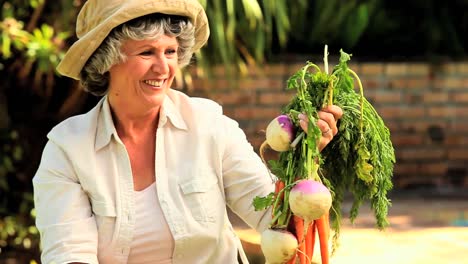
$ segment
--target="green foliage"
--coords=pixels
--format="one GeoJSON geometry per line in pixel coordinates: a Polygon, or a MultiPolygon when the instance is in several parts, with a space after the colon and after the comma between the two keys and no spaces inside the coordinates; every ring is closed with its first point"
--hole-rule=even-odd
{"type": "Polygon", "coordinates": [[[321,182],[332,192],[332,207],[330,214],[333,229],[335,230],[333,248],[337,247],[342,217],[341,213],[345,193],[350,193],[354,200],[350,213],[350,221],[354,221],[358,215],[360,207],[364,201],[369,201],[376,220],[376,225],[380,230],[388,226],[387,216],[390,203],[387,194],[392,188],[393,166],[395,162],[395,155],[389,131],[382,119],[373,107],[364,96],[363,88],[357,75],[346,65],[352,56],[341,51],[339,64],[334,67],[333,72],[329,74],[326,65],[323,72],[317,65],[309,62],[288,79],[288,89],[295,89],[296,93],[289,103],[282,109],[281,113],[292,117],[298,113],[305,113],[309,119],[308,127],[306,135],[299,129],[299,124],[295,123],[298,133],[297,138],[302,137],[297,145],[292,144],[289,150],[279,153],[278,160],[269,162],[274,172],[278,173],[278,177],[285,185],[284,198],[280,195],[271,194],[266,197],[256,197],[253,203],[256,209],[260,210],[272,205],[274,218],[271,225],[275,227],[287,227],[291,214],[288,203],[289,190],[298,180],[309,179],[321,182]],[[337,125],[339,132],[321,153],[317,145],[322,133],[317,125],[318,111],[323,107],[331,104],[340,106],[343,110],[344,114],[337,125]],[[359,90],[355,91],[355,81],[359,84],[359,90]]]}
{"type": "Polygon", "coordinates": [[[341,216],[341,204],[344,200],[345,191],[353,194],[354,202],[350,211],[350,218],[352,223],[357,216],[361,205],[364,201],[369,201],[376,220],[376,225],[380,230],[388,226],[387,215],[390,202],[387,196],[389,191],[393,188],[392,180],[395,157],[394,149],[390,137],[390,132],[383,120],[372,105],[366,99],[362,85],[357,75],[349,68],[347,64],[351,56],[341,51],[340,62],[334,69],[332,74],[337,77],[333,93],[333,103],[341,107],[344,113],[339,125],[339,133],[323,151],[324,162],[322,166],[334,194],[333,203],[334,228],[339,235],[340,224],[339,220],[341,216]],[[358,85],[358,91],[354,91],[356,81],[358,85]]]}
{"type": "Polygon", "coordinates": [[[47,24],[43,24],[40,28],[34,29],[33,33],[27,45],[27,56],[30,60],[37,61],[38,65],[38,71],[44,72],[48,72],[50,69],[54,69],[58,64],[61,58],[64,54],[59,47],[55,42],[61,43],[70,35],[66,32],[60,32],[55,36],[53,28],[47,24]]]}
{"type": "Polygon", "coordinates": [[[285,47],[291,32],[291,26],[290,21],[296,10],[306,10],[308,1],[300,0],[278,0],[274,1],[268,0],[218,0],[204,1],[200,0],[200,2],[205,8],[210,23],[211,35],[207,47],[197,54],[198,63],[209,73],[209,67],[220,64],[227,68],[227,72],[231,74],[245,74],[249,71],[249,66],[254,66],[265,61],[265,55],[270,53],[269,48],[273,45],[285,47]]]}
{"type": "Polygon", "coordinates": [[[27,32],[23,30],[23,23],[11,17],[6,17],[0,24],[0,28],[2,31],[0,38],[0,42],[1,48],[0,53],[4,59],[9,59],[12,55],[12,49],[20,50],[24,50],[30,36],[27,32]]]}
{"type": "Polygon", "coordinates": [[[431,60],[441,57],[453,59],[465,59],[468,54],[468,35],[464,33],[468,31],[468,20],[466,14],[468,7],[468,1],[464,0],[458,1],[442,1],[430,0],[426,1],[414,0],[406,1],[380,1],[369,15],[369,23],[353,50],[356,54],[364,54],[369,57],[376,57],[388,59],[427,59],[431,60]]]}
{"type": "MultiPolygon", "coordinates": [[[[0,191],[5,193],[9,190],[9,186],[7,176],[11,173],[15,172],[15,168],[14,163],[20,161],[23,157],[23,151],[21,147],[18,143],[18,134],[15,130],[8,133],[8,131],[4,131],[0,136],[1,144],[2,148],[0,154],[0,191]]],[[[4,205],[5,202],[8,202],[2,198],[0,205],[4,205]]],[[[0,213],[4,211],[4,206],[0,206],[0,213]]]]}
{"type": "MultiPolygon", "coordinates": [[[[38,163],[37,154],[43,146],[45,135],[41,133],[42,127],[37,124],[37,120],[44,122],[45,118],[49,114],[48,109],[49,101],[56,95],[55,86],[58,79],[55,69],[66,47],[65,41],[70,35],[66,29],[55,26],[57,16],[60,12],[50,16],[54,12],[46,7],[44,0],[10,0],[2,3],[0,11],[0,74],[4,76],[0,90],[0,189],[0,255],[8,257],[11,253],[15,257],[23,256],[25,261],[38,260],[39,252],[39,235],[34,222],[33,198],[31,180],[38,163]]],[[[69,13],[63,12],[64,16],[69,13]]]]}
{"type": "Polygon", "coordinates": [[[23,192],[22,184],[17,178],[18,165],[22,162],[24,158],[23,149],[17,132],[4,130],[0,134],[0,144],[1,148],[0,155],[0,250],[5,249],[11,251],[31,250],[37,254],[39,246],[39,238],[37,229],[34,224],[33,196],[31,192],[23,192]]]}
{"type": "Polygon", "coordinates": [[[354,0],[345,1],[335,0],[319,0],[313,2],[301,13],[292,19],[291,23],[294,30],[290,36],[291,42],[302,47],[309,47],[309,50],[303,50],[307,53],[312,52],[313,48],[322,47],[326,44],[331,45],[338,45],[344,48],[352,48],[358,41],[369,25],[370,18],[375,11],[377,6],[382,0],[366,0],[362,1],[354,0]]]}
{"type": "Polygon", "coordinates": [[[275,200],[275,194],[273,193],[271,193],[264,197],[260,197],[258,196],[254,198],[253,203],[255,210],[264,210],[269,207],[272,206],[275,200]]]}

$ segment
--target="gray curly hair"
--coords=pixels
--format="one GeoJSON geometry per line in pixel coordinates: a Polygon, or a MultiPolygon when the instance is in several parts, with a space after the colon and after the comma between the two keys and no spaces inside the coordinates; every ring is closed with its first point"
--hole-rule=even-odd
{"type": "Polygon", "coordinates": [[[94,95],[99,96],[105,95],[108,91],[109,77],[109,70],[112,66],[121,62],[125,61],[126,57],[121,50],[123,42],[130,39],[134,40],[157,39],[164,34],[172,37],[176,37],[179,45],[178,52],[178,63],[181,68],[189,64],[193,54],[192,49],[195,43],[194,30],[194,26],[187,18],[173,15],[157,14],[150,14],[127,22],[113,29],[96,51],[92,55],[83,68],[80,74],[80,82],[84,90],[94,95]]]}

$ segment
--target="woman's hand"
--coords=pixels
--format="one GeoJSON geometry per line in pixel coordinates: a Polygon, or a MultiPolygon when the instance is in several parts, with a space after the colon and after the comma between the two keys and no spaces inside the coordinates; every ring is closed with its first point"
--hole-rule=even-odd
{"type": "MultiPolygon", "coordinates": [[[[342,109],[335,105],[331,105],[325,107],[318,112],[319,119],[317,122],[318,127],[322,132],[322,136],[320,139],[318,147],[320,151],[324,149],[331,141],[338,132],[337,124],[338,120],[342,117],[343,113],[342,109]]],[[[305,114],[300,114],[299,116],[301,128],[307,133],[308,120],[305,114]]]]}

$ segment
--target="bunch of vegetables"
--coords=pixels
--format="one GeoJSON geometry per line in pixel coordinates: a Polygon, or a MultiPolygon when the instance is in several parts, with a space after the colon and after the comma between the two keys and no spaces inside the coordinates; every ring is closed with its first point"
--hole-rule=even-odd
{"type": "Polygon", "coordinates": [[[338,245],[342,215],[342,204],[346,193],[350,193],[354,198],[349,217],[352,223],[357,218],[362,202],[369,201],[376,220],[376,226],[381,230],[388,226],[387,213],[391,203],[386,194],[393,186],[391,181],[395,158],[389,130],[374,108],[364,96],[362,84],[356,73],[349,68],[347,64],[351,56],[341,50],[339,63],[334,67],[332,73],[328,73],[327,47],[325,47],[324,65],[325,71],[310,62],[288,79],[287,88],[296,90],[296,94],[282,110],[281,115],[272,120],[266,130],[266,140],[259,150],[262,156],[265,148],[269,147],[279,153],[278,159],[270,160],[267,164],[274,175],[276,190],[265,197],[254,197],[253,204],[256,210],[272,209],[272,220],[269,228],[261,234],[261,247],[267,263],[311,263],[315,241],[318,236],[322,264],[329,263],[329,250],[335,251],[338,245]],[[333,104],[341,107],[344,113],[338,124],[338,133],[321,153],[317,147],[322,133],[317,125],[318,111],[325,106],[333,104]],[[300,129],[298,114],[304,113],[309,120],[306,133],[300,129]],[[331,230],[335,231],[329,248],[329,240],[331,230]],[[355,81],[359,89],[355,90],[355,81]]]}

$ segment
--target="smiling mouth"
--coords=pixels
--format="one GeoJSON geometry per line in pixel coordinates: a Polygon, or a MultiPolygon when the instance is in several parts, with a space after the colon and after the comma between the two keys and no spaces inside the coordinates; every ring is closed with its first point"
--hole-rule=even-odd
{"type": "Polygon", "coordinates": [[[147,80],[146,81],[145,79],[144,83],[150,85],[154,87],[161,87],[163,85],[164,81],[147,80]]]}

